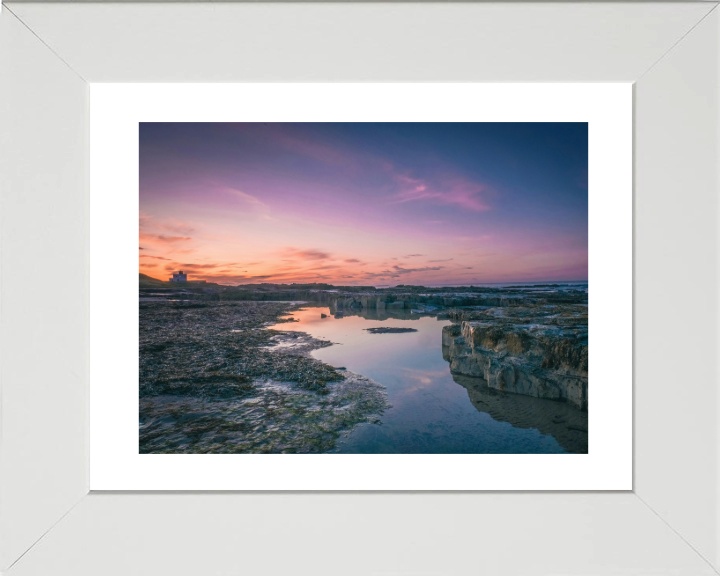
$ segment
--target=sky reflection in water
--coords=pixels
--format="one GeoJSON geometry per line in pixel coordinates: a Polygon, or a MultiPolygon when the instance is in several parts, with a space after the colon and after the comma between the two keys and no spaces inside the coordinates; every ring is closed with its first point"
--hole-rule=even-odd
{"type": "Polygon", "coordinates": [[[313,356],[331,365],[362,374],[386,386],[391,407],[383,416],[381,425],[365,424],[358,426],[350,436],[339,441],[337,451],[343,453],[565,453],[553,436],[541,434],[537,429],[518,429],[506,422],[498,422],[485,412],[480,412],[471,404],[467,390],[453,380],[448,363],[442,358],[441,329],[450,322],[429,317],[390,318],[382,321],[347,315],[341,318],[332,317],[328,308],[310,307],[292,313],[299,322],[276,325],[275,329],[302,331],[337,344],[314,351],[313,356]],[[363,329],[382,326],[416,328],[417,332],[391,334],[371,334],[363,329]]]}

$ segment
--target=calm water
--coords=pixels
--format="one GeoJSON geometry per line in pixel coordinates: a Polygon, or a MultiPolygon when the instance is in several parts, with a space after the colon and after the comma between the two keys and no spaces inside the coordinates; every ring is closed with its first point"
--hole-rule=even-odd
{"type": "Polygon", "coordinates": [[[338,452],[347,453],[565,453],[553,436],[542,434],[536,429],[517,428],[506,422],[499,422],[473,406],[465,388],[455,382],[442,355],[441,330],[449,321],[426,317],[378,319],[368,319],[357,316],[332,317],[328,308],[311,307],[292,313],[299,322],[274,326],[279,330],[305,331],[315,337],[333,341],[335,345],[314,351],[313,355],[324,362],[367,376],[385,386],[392,406],[383,416],[381,425],[363,424],[338,443],[338,452]],[[393,334],[371,334],[363,329],[384,326],[416,328],[417,332],[393,334]]]}

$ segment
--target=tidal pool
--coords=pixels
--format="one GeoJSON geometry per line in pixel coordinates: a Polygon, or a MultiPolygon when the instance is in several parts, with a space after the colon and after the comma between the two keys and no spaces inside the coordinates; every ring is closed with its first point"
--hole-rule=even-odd
{"type": "MultiPolygon", "coordinates": [[[[335,345],[313,351],[311,355],[328,364],[361,374],[385,386],[392,407],[385,411],[379,424],[364,423],[356,426],[349,435],[340,439],[332,452],[347,453],[566,453],[554,437],[531,427],[518,427],[495,419],[488,413],[474,406],[467,388],[455,381],[442,354],[441,329],[450,321],[402,312],[391,313],[392,317],[372,315],[360,316],[351,311],[335,317],[327,307],[308,307],[291,312],[296,322],[274,325],[276,330],[305,332],[316,338],[331,341],[335,345]],[[418,331],[400,333],[370,333],[366,329],[379,327],[413,328],[418,331]]],[[[524,397],[516,399],[524,412],[533,411],[538,405],[549,411],[566,409],[556,403],[524,397]]]]}

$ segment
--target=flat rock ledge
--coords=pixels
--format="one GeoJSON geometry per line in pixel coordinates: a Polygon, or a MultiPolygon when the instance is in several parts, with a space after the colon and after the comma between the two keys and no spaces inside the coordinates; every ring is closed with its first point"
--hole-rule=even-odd
{"type": "Polygon", "coordinates": [[[473,314],[477,319],[463,321],[443,327],[442,335],[443,351],[452,373],[485,379],[489,388],[501,391],[566,402],[582,410],[588,409],[588,355],[586,310],[570,310],[564,306],[564,310],[537,310],[525,310],[526,314],[508,316],[506,310],[490,310],[473,314]]]}
{"type": "Polygon", "coordinates": [[[363,329],[370,333],[375,334],[400,333],[417,332],[417,329],[413,328],[389,327],[378,327],[374,328],[369,328],[363,329]]]}

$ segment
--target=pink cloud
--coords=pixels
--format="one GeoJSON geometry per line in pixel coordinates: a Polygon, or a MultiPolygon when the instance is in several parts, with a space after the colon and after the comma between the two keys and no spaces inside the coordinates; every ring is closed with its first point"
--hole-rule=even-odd
{"type": "Polygon", "coordinates": [[[219,186],[218,189],[233,196],[238,199],[244,204],[252,208],[265,210],[269,207],[266,204],[254,196],[241,190],[227,186],[219,186]]]}
{"type": "Polygon", "coordinates": [[[433,186],[422,180],[403,175],[396,175],[395,180],[401,190],[395,194],[393,203],[401,203],[426,200],[434,203],[457,205],[473,211],[490,211],[490,207],[483,198],[492,192],[489,186],[469,181],[462,178],[458,178],[446,181],[438,186],[433,186]]]}

